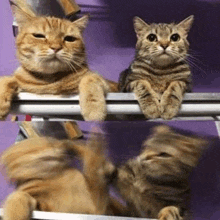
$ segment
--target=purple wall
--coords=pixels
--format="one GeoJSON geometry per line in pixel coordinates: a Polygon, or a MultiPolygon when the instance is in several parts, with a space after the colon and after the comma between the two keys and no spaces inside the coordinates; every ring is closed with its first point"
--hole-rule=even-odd
{"type": "MultiPolygon", "coordinates": [[[[2,152],[3,151],[8,147],[13,144],[18,133],[18,127],[16,123],[8,122],[0,122],[0,157],[2,152]]],[[[13,187],[9,185],[9,183],[5,177],[4,172],[2,165],[0,165],[0,208],[2,205],[2,203],[4,199],[13,189],[13,187]]]]}
{"type": "Polygon", "coordinates": [[[8,0],[2,0],[0,4],[0,54],[0,76],[12,74],[15,69],[18,65],[16,60],[15,55],[14,39],[12,31],[12,22],[13,20],[8,0]]]}

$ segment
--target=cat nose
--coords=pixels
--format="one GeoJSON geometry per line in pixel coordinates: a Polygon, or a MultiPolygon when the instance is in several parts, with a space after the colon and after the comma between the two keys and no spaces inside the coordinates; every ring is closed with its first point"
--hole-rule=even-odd
{"type": "Polygon", "coordinates": [[[162,44],[160,45],[165,51],[166,49],[166,48],[170,45],[168,44],[162,44]]]}
{"type": "Polygon", "coordinates": [[[56,45],[52,46],[49,47],[53,50],[54,50],[55,53],[62,49],[62,46],[58,45],[54,46],[56,45]]]}

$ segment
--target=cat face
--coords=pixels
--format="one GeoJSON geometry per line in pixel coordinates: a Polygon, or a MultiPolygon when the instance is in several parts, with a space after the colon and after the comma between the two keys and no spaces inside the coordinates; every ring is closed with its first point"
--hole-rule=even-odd
{"type": "Polygon", "coordinates": [[[168,177],[168,176],[182,179],[187,177],[192,168],[196,166],[198,162],[200,156],[202,152],[202,147],[206,145],[206,141],[197,137],[192,137],[179,134],[173,131],[168,127],[164,126],[160,126],[155,128],[152,136],[145,141],[143,145],[143,149],[139,156],[135,158],[128,161],[125,167],[129,173],[130,173],[134,176],[140,175],[141,177],[145,176],[149,178],[157,178],[168,177]]]}
{"type": "Polygon", "coordinates": [[[63,19],[52,17],[41,17],[30,15],[23,11],[18,7],[14,6],[13,10],[18,24],[19,32],[16,40],[17,52],[17,56],[22,65],[23,66],[30,71],[36,72],[40,72],[46,74],[50,74],[58,72],[66,72],[71,71],[76,72],[85,62],[85,48],[82,37],[82,33],[87,24],[88,20],[88,16],[85,16],[73,22],[63,19]]]}
{"type": "Polygon", "coordinates": [[[167,24],[163,23],[155,24],[154,23],[149,25],[139,18],[137,17],[134,18],[134,28],[138,38],[136,46],[137,52],[137,56],[141,57],[144,60],[148,63],[154,65],[158,67],[165,67],[186,59],[188,50],[189,44],[187,40],[187,36],[193,21],[194,16],[190,16],[178,24],[167,24]]]}

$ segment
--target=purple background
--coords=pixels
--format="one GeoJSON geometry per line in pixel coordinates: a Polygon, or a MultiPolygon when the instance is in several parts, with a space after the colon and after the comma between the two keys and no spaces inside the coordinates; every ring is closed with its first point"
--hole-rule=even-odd
{"type": "MultiPolygon", "coordinates": [[[[195,65],[192,69],[194,82],[194,92],[219,92],[220,76],[220,67],[219,63],[220,57],[220,1],[214,0],[153,0],[149,1],[139,0],[77,0],[78,4],[81,6],[82,12],[90,12],[92,16],[85,32],[85,39],[88,55],[88,59],[91,69],[96,71],[108,78],[117,81],[120,72],[128,67],[134,56],[136,37],[133,28],[132,18],[137,15],[148,22],[179,22],[191,14],[195,15],[195,21],[189,35],[189,40],[191,44],[191,53],[195,58],[195,65]]],[[[15,56],[15,52],[14,39],[12,33],[12,16],[8,0],[1,0],[0,27],[1,32],[0,39],[0,75],[11,75],[18,65],[15,56]]]]}
{"type": "MultiPolygon", "coordinates": [[[[216,137],[214,143],[204,154],[199,165],[191,176],[192,190],[192,198],[191,207],[194,214],[194,220],[203,220],[207,219],[212,220],[216,220],[220,219],[220,174],[220,160],[219,162],[220,154],[220,141],[217,137],[217,131],[214,122],[210,121],[173,121],[165,123],[184,133],[195,133],[199,135],[216,137]]],[[[160,123],[152,122],[103,122],[101,126],[105,133],[109,144],[109,154],[115,163],[119,164],[131,157],[136,156],[140,150],[141,144],[149,134],[151,127],[160,123]]],[[[0,153],[12,144],[13,144],[18,131],[18,127],[16,123],[6,122],[2,122],[0,125],[0,138],[1,142],[0,149],[0,153]]],[[[0,181],[0,201],[2,203],[6,196],[13,190],[4,174],[4,170],[1,166],[0,181]]],[[[79,122],[80,128],[87,133],[95,123],[79,122]]]]}
{"type": "MultiPolygon", "coordinates": [[[[127,68],[134,55],[135,35],[133,30],[132,17],[137,15],[149,22],[170,22],[175,21],[179,22],[191,14],[195,14],[195,22],[189,36],[192,52],[198,60],[196,62],[197,67],[192,68],[194,83],[194,92],[220,92],[220,67],[219,63],[220,59],[220,1],[213,0],[130,0],[76,0],[82,7],[82,12],[87,11],[93,15],[85,33],[85,38],[88,54],[88,59],[91,69],[96,71],[108,78],[117,81],[119,73],[126,68],[127,68]],[[110,12],[102,14],[101,12],[106,10],[110,12]]],[[[205,155],[200,165],[192,177],[193,188],[193,195],[192,206],[197,220],[207,219],[214,220],[220,219],[220,182],[219,178],[220,170],[220,159],[219,147],[215,146],[205,155]]],[[[109,135],[110,145],[110,153],[116,162],[126,159],[132,155],[137,154],[141,143],[149,132],[152,123],[140,122],[107,122],[102,125],[109,135]]],[[[12,16],[8,2],[8,0],[1,0],[0,15],[0,75],[10,75],[18,65],[15,56],[14,38],[12,34],[12,16]]],[[[169,124],[177,128],[194,132],[204,135],[211,135],[216,136],[217,134],[214,122],[169,122],[169,124]]],[[[7,122],[0,122],[0,152],[5,149],[13,143],[19,129],[15,123],[7,122]]],[[[0,178],[0,202],[13,190],[11,189],[1,173],[0,178]]],[[[89,130],[90,124],[84,122],[80,124],[84,130],[89,130]]]]}

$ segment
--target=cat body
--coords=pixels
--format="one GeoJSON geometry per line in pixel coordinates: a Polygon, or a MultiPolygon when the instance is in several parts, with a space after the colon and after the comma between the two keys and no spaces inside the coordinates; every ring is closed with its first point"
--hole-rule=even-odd
{"type": "Polygon", "coordinates": [[[124,206],[109,195],[108,190],[108,185],[112,174],[116,168],[108,161],[103,152],[103,143],[100,136],[93,136],[88,143],[66,140],[58,140],[51,138],[32,138],[19,142],[12,146],[3,153],[2,162],[5,166],[7,175],[11,181],[15,182],[17,186],[15,191],[7,197],[3,207],[4,209],[3,220],[10,220],[19,219],[28,220],[31,218],[32,211],[36,210],[43,211],[60,212],[86,214],[91,214],[122,215],[125,210],[124,206]],[[70,155],[75,156],[82,161],[83,170],[81,171],[71,165],[70,155]]]}
{"type": "Polygon", "coordinates": [[[15,72],[13,76],[5,77],[1,78],[0,83],[0,99],[1,103],[0,110],[0,115],[3,120],[9,112],[12,99],[17,93],[22,91],[40,94],[48,94],[63,95],[77,93],[80,97],[80,105],[82,114],[85,120],[104,120],[107,113],[105,102],[105,96],[107,92],[114,92],[118,91],[117,87],[117,83],[105,79],[97,73],[91,71],[88,66],[86,58],[85,47],[82,36],[83,31],[88,23],[88,16],[84,16],[76,21],[72,22],[68,20],[52,17],[40,17],[36,15],[26,6],[19,0],[15,0],[16,4],[12,4],[12,8],[19,28],[19,32],[16,39],[17,55],[21,65],[15,72]]]}
{"type": "Polygon", "coordinates": [[[190,217],[189,205],[190,199],[190,193],[189,176],[192,170],[197,164],[203,148],[206,144],[205,140],[195,137],[181,135],[164,126],[160,126],[155,129],[154,134],[144,142],[142,152],[135,158],[129,160],[118,168],[118,173],[114,183],[116,187],[127,202],[129,211],[131,209],[131,215],[138,217],[151,218],[155,218],[161,220],[169,219],[170,220],[176,220],[189,219],[190,217]]]}
{"type": "Polygon", "coordinates": [[[134,92],[140,105],[142,111],[146,118],[154,118],[161,117],[165,119],[171,119],[178,113],[183,97],[183,93],[191,91],[191,73],[190,68],[186,61],[189,44],[186,38],[189,30],[193,21],[193,16],[191,16],[178,24],[155,24],[147,25],[144,21],[137,17],[134,18],[134,26],[137,36],[136,53],[135,58],[132,62],[129,68],[120,74],[119,85],[119,90],[123,92],[134,92]]]}

